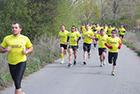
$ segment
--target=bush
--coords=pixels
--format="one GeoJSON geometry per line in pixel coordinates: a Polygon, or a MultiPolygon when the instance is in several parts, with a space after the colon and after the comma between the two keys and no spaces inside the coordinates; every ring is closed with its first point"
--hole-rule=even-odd
{"type": "Polygon", "coordinates": [[[138,56],[140,56],[140,50],[137,52],[138,56]]]}

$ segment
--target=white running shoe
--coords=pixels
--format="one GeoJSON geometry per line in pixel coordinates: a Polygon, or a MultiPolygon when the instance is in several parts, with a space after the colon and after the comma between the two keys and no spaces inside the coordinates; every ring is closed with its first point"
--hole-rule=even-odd
{"type": "Polygon", "coordinates": [[[103,63],[104,67],[106,64],[106,62],[104,60],[103,63]]]}
{"type": "Polygon", "coordinates": [[[61,60],[60,64],[63,64],[64,62],[64,60],[61,60]]]}
{"type": "Polygon", "coordinates": [[[69,62],[68,67],[72,67],[72,64],[70,63],[69,62]]]}
{"type": "Polygon", "coordinates": [[[103,63],[101,61],[100,66],[101,67],[103,67],[103,63]]]}

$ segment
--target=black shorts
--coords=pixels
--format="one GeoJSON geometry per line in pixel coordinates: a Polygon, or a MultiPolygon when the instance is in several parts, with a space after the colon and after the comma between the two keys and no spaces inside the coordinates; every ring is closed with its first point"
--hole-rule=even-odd
{"type": "Polygon", "coordinates": [[[77,50],[77,46],[70,46],[68,47],[73,49],[73,51],[77,50]]]}
{"type": "Polygon", "coordinates": [[[120,35],[118,36],[123,38],[125,36],[120,34],[120,35]]]}
{"type": "Polygon", "coordinates": [[[108,35],[108,37],[111,37],[111,35],[108,35]]]}
{"type": "Polygon", "coordinates": [[[108,60],[111,65],[112,63],[112,59],[113,61],[113,66],[116,66],[116,61],[118,56],[118,52],[114,53],[110,52],[108,54],[108,60]]]}
{"type": "Polygon", "coordinates": [[[25,62],[21,62],[16,65],[13,65],[9,64],[9,67],[10,73],[14,82],[15,86],[16,89],[20,89],[21,87],[21,81],[26,67],[26,60],[25,62]]]}
{"type": "Polygon", "coordinates": [[[66,50],[67,49],[67,45],[63,44],[60,44],[60,47],[62,47],[66,50]]]}
{"type": "Polygon", "coordinates": [[[95,38],[96,41],[98,41],[98,38],[95,38]]]}
{"type": "Polygon", "coordinates": [[[89,52],[90,52],[91,46],[91,44],[83,43],[83,50],[89,52]]]}
{"type": "Polygon", "coordinates": [[[100,55],[102,55],[103,52],[107,53],[106,52],[106,48],[98,48],[99,54],[100,55]]]}

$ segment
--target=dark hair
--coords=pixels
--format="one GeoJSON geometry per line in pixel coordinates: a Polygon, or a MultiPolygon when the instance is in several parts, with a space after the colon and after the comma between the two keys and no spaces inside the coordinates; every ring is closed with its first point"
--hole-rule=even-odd
{"type": "Polygon", "coordinates": [[[72,27],[75,27],[73,24],[72,27]]]}
{"type": "Polygon", "coordinates": [[[111,31],[111,33],[115,31],[117,35],[117,31],[115,29],[111,31]]]}
{"type": "Polygon", "coordinates": [[[15,22],[12,24],[18,24],[20,28],[22,28],[21,24],[19,22],[15,22]]]}
{"type": "Polygon", "coordinates": [[[101,31],[104,31],[104,29],[101,29],[101,31]]]}

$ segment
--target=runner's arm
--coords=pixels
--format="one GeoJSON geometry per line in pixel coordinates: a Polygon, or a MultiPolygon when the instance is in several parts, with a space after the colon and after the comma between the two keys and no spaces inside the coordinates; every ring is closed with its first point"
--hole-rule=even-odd
{"type": "Polygon", "coordinates": [[[0,46],[0,53],[4,53],[10,51],[12,49],[11,46],[10,46],[6,48],[2,48],[4,47],[0,46]]]}
{"type": "Polygon", "coordinates": [[[108,43],[105,43],[105,45],[105,46],[110,49],[113,49],[113,47],[106,44],[108,43]]]}
{"type": "Polygon", "coordinates": [[[28,50],[23,49],[23,53],[26,54],[27,54],[33,51],[33,46],[32,46],[27,49],[28,50]]]}

